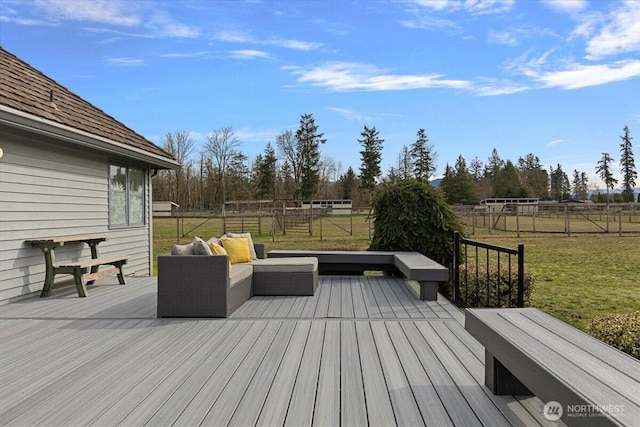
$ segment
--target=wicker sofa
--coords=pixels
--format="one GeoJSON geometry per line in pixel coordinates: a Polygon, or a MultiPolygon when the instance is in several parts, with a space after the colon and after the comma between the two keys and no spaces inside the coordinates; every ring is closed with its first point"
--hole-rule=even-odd
{"type": "Polygon", "coordinates": [[[228,255],[158,255],[158,282],[157,317],[227,317],[238,308],[253,295],[313,295],[318,285],[317,258],[307,258],[306,263],[294,258],[277,260],[265,259],[265,244],[254,243],[257,259],[248,263],[238,263],[230,266],[228,255]]]}

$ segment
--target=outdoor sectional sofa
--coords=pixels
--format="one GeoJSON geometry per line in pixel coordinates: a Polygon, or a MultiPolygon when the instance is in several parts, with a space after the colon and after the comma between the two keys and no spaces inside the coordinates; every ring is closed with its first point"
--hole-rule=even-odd
{"type": "Polygon", "coordinates": [[[184,255],[175,250],[173,255],[158,255],[158,276],[157,317],[227,317],[254,295],[313,295],[318,285],[318,268],[317,257],[265,259],[265,244],[255,243],[253,246],[257,257],[250,262],[230,264],[228,255],[184,255]]]}

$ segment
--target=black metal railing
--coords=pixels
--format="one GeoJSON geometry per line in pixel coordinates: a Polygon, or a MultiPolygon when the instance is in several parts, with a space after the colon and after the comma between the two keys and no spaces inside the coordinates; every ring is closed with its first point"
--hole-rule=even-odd
{"type": "Polygon", "coordinates": [[[454,303],[460,307],[524,307],[525,295],[524,244],[519,244],[517,250],[463,238],[455,231],[454,242],[454,252],[453,271],[454,287],[453,291],[454,303]],[[514,263],[512,258],[517,257],[517,273],[514,273],[514,263]]]}

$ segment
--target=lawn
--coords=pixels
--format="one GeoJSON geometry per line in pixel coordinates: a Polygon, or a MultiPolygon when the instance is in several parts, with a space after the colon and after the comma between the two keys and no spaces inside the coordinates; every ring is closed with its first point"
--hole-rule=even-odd
{"type": "MultiPolygon", "coordinates": [[[[525,244],[525,268],[535,275],[534,306],[582,330],[597,315],[612,313],[623,313],[640,309],[640,236],[636,234],[626,234],[620,237],[616,233],[576,234],[569,237],[563,234],[525,233],[518,237],[512,232],[493,231],[490,235],[486,229],[476,229],[472,239],[514,248],[520,243],[525,244]]],[[[267,250],[282,249],[366,250],[369,245],[369,223],[364,216],[357,216],[352,219],[345,217],[313,221],[313,236],[309,236],[308,229],[291,230],[285,235],[270,236],[271,218],[264,218],[261,223],[262,235],[258,231],[257,221],[247,220],[244,224],[244,231],[251,231],[255,241],[267,243],[267,250]]],[[[168,253],[183,231],[189,235],[179,238],[180,243],[189,243],[195,235],[207,238],[221,235],[223,230],[222,219],[189,218],[180,223],[174,218],[155,218],[154,223],[154,255],[168,253]],[[177,233],[177,223],[181,232],[177,233]]],[[[243,225],[235,221],[233,231],[240,232],[243,225]]],[[[559,222],[563,224],[565,219],[559,218],[559,222]]]]}

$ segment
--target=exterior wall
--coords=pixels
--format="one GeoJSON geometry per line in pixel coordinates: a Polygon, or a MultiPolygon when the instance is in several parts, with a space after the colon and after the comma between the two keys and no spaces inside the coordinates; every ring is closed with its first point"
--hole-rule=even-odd
{"type": "MultiPolygon", "coordinates": [[[[66,142],[47,140],[43,137],[27,137],[21,133],[9,133],[4,127],[0,133],[0,147],[5,151],[0,161],[0,302],[41,291],[44,278],[44,258],[42,252],[25,244],[24,240],[64,235],[106,233],[109,239],[99,245],[100,255],[127,254],[131,257],[124,269],[126,275],[150,275],[152,261],[149,169],[147,173],[145,226],[109,230],[108,205],[108,168],[110,159],[106,155],[73,149],[66,142]]],[[[86,244],[70,244],[56,249],[57,261],[91,257],[86,244]]],[[[70,276],[58,275],[55,283],[68,280],[70,276]]]]}

